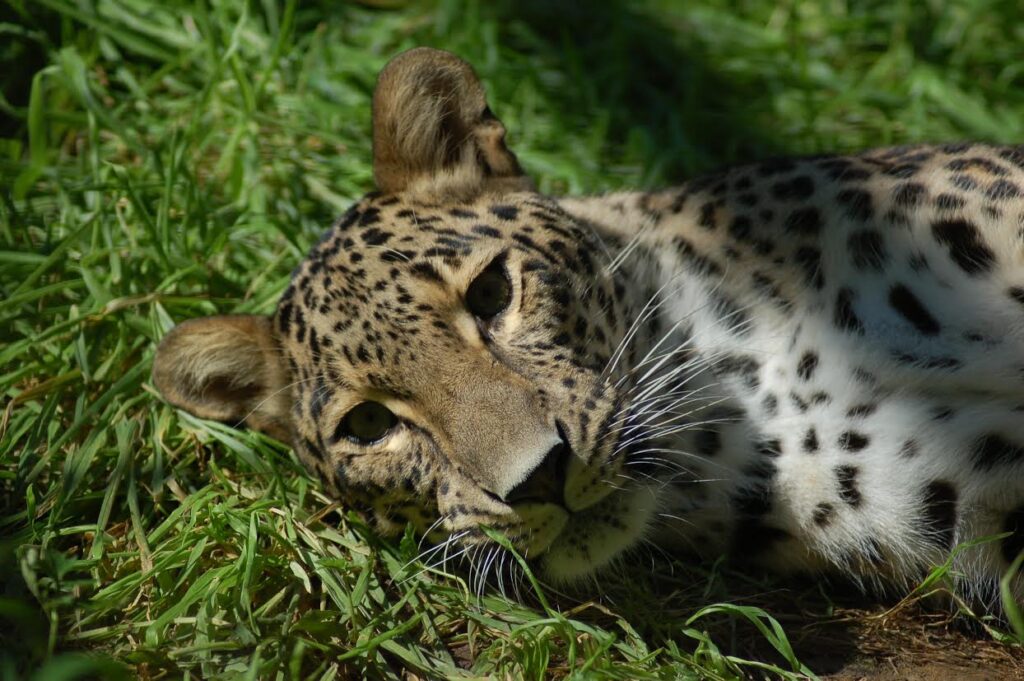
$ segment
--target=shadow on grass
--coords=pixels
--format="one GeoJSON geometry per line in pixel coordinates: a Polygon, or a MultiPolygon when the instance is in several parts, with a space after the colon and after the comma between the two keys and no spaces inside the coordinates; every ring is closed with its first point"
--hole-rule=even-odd
{"type": "Polygon", "coordinates": [[[684,47],[687,32],[671,28],[629,2],[618,0],[596,3],[577,0],[553,3],[542,0],[502,0],[490,9],[501,18],[503,44],[538,60],[538,68],[569,72],[571,80],[546,92],[550,106],[591,119],[607,119],[607,141],[621,153],[634,154],[649,164],[644,178],[660,177],[672,182],[724,165],[784,153],[777,143],[778,135],[760,128],[753,115],[769,108],[765,89],[737,86],[705,64],[695,40],[692,48],[684,47]],[[516,22],[521,22],[528,30],[517,30],[516,22]]]}
{"type": "Polygon", "coordinates": [[[723,654],[788,668],[786,660],[753,623],[738,615],[724,613],[710,614],[685,625],[702,608],[716,604],[760,609],[782,625],[796,658],[816,673],[829,674],[843,669],[864,653],[857,645],[856,619],[837,616],[836,609],[839,604],[884,610],[882,605],[840,586],[836,601],[831,598],[834,584],[825,589],[807,580],[786,580],[753,576],[731,570],[709,572],[704,568],[658,558],[645,565],[628,562],[578,593],[547,593],[554,607],[565,612],[575,612],[574,617],[612,631],[621,616],[652,646],[663,646],[670,642],[684,650],[694,651],[702,640],[711,640],[723,654]]]}

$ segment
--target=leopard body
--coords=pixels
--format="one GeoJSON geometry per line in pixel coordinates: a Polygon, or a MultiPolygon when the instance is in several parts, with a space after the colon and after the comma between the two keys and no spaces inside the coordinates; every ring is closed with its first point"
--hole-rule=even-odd
{"type": "Polygon", "coordinates": [[[956,589],[987,603],[1024,541],[1024,147],[963,144],[880,149],[854,155],[771,160],[733,168],[662,191],[555,199],[535,192],[511,152],[470,68],[450,54],[420,49],[399,56],[383,73],[375,96],[374,163],[378,189],[354,205],[300,264],[272,319],[219,317],[183,323],[169,334],[157,356],[154,379],[171,402],[205,417],[242,421],[288,440],[333,496],[365,510],[386,533],[411,524],[452,553],[483,551],[495,567],[499,552],[484,527],[500,530],[553,581],[586,578],[644,542],[712,559],[724,553],[782,571],[835,572],[872,585],[907,588],[933,567],[951,559],[956,589]],[[467,309],[467,292],[485,271],[500,272],[509,285],[507,304],[485,319],[467,309]],[[348,430],[354,407],[369,402],[384,406],[393,419],[381,438],[362,442],[348,430]]]}

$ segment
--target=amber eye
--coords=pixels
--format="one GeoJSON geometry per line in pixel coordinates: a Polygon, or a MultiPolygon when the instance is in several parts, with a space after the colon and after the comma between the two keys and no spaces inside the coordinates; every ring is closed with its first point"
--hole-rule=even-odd
{"type": "Polygon", "coordinates": [[[364,402],[352,408],[339,424],[334,434],[334,440],[339,440],[343,437],[347,437],[363,443],[371,443],[384,437],[397,421],[393,413],[378,402],[364,402]]]}
{"type": "Polygon", "coordinates": [[[511,301],[512,293],[512,286],[501,264],[492,264],[474,279],[468,288],[465,295],[466,305],[470,312],[477,317],[484,320],[489,320],[504,311],[511,301]]]}

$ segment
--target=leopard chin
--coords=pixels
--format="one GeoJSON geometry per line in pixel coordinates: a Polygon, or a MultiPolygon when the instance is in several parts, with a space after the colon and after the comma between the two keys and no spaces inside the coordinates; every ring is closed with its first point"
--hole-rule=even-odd
{"type": "Polygon", "coordinates": [[[659,501],[656,487],[638,486],[609,495],[596,504],[568,516],[564,528],[552,542],[546,551],[537,558],[541,574],[553,584],[569,586],[582,582],[603,569],[642,540],[656,519],[659,501]]]}

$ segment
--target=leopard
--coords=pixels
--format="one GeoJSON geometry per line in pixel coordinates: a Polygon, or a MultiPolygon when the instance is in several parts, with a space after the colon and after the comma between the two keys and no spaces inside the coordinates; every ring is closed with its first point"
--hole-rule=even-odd
{"type": "MultiPolygon", "coordinates": [[[[154,356],[152,382],[168,403],[193,415],[256,430],[287,443],[332,499],[364,515],[385,536],[411,529],[443,554],[514,551],[549,584],[579,586],[648,545],[700,563],[726,557],[779,574],[837,575],[864,585],[906,591],[937,566],[946,565],[955,593],[996,609],[999,582],[1024,550],[1024,146],[965,143],[922,144],[842,154],[776,158],[734,166],[653,191],[617,191],[586,197],[541,194],[506,143],[506,128],[488,105],[482,82],[468,63],[446,51],[423,47],[396,55],[380,73],[372,98],[372,164],[375,187],[330,227],[296,270],[272,315],[220,315],[183,321],[163,336],[154,356]]],[[[1008,580],[1018,602],[1024,592],[1020,576],[1008,580]]]]}

